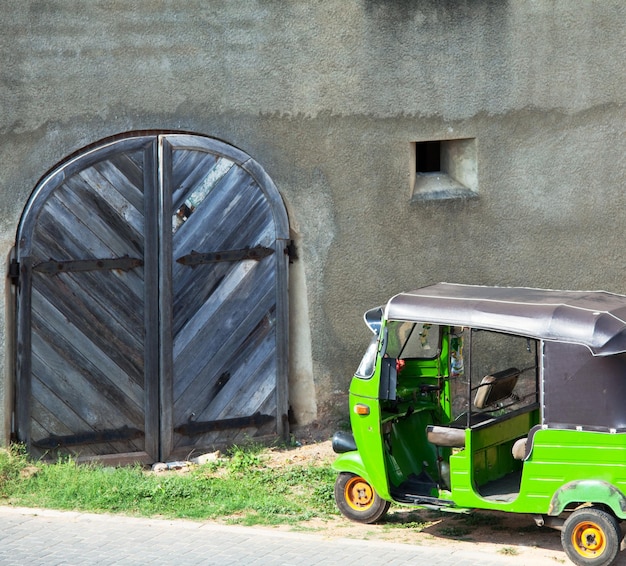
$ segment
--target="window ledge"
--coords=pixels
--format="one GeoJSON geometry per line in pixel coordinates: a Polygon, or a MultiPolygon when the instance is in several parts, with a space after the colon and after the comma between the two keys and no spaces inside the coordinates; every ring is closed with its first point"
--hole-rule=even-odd
{"type": "Polygon", "coordinates": [[[434,173],[420,173],[416,175],[411,202],[417,202],[435,200],[469,199],[478,198],[478,192],[462,184],[443,172],[436,172],[434,173]]]}

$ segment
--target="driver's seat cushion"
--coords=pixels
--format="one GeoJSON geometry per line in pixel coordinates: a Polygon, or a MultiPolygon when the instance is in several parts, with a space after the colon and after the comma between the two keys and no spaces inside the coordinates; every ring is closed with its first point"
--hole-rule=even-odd
{"type": "Polygon", "coordinates": [[[513,444],[512,451],[512,455],[514,459],[519,460],[524,460],[526,456],[526,449],[528,438],[524,437],[519,439],[513,444]]]}

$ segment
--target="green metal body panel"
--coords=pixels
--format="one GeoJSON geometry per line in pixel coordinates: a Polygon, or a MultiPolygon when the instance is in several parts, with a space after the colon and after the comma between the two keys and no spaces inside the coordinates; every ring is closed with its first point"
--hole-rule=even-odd
{"type": "Polygon", "coordinates": [[[368,472],[364,465],[359,451],[350,451],[339,456],[335,459],[332,465],[332,468],[339,472],[347,472],[355,474],[364,478],[371,484],[372,481],[368,472]]]}
{"type": "Polygon", "coordinates": [[[569,505],[591,503],[608,505],[619,519],[626,518],[626,434],[612,434],[583,431],[546,429],[535,432],[531,454],[525,462],[519,464],[522,470],[519,494],[511,501],[493,501],[480,496],[476,486],[490,464],[488,438],[495,439],[496,431],[481,435],[480,431],[466,430],[466,448],[450,458],[452,485],[452,499],[458,506],[557,516],[569,505]]]}
{"type": "Polygon", "coordinates": [[[335,463],[335,469],[354,473],[363,477],[371,484],[382,499],[392,500],[388,487],[387,474],[384,456],[383,439],[381,432],[380,404],[377,398],[367,397],[350,393],[349,399],[352,410],[357,403],[366,405],[370,411],[368,415],[359,415],[351,410],[351,426],[358,449],[358,459],[353,452],[342,455],[335,463]],[[347,467],[339,468],[343,463],[348,463],[347,467]]]}

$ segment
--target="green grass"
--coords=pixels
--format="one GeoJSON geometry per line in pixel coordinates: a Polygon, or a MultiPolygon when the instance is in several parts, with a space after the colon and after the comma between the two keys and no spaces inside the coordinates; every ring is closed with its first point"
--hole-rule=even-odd
{"type": "Polygon", "coordinates": [[[338,515],[333,499],[333,486],[336,474],[329,467],[297,466],[273,469],[264,465],[262,453],[258,447],[246,448],[234,447],[224,459],[194,468],[186,473],[167,472],[160,474],[147,473],[141,466],[110,468],[94,464],[78,464],[69,458],[50,464],[30,462],[24,452],[17,446],[6,451],[0,451],[0,504],[93,512],[108,512],[144,516],[159,516],[168,518],[221,519],[244,525],[289,523],[319,517],[329,517],[338,515]]]}

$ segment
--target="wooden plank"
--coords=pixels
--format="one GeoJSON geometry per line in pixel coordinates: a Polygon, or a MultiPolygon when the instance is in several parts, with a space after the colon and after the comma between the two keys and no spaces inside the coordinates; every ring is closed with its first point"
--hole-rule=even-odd
{"type": "MultiPolygon", "coordinates": [[[[275,348],[275,334],[271,317],[265,325],[257,324],[255,328],[250,329],[248,325],[242,325],[244,331],[240,334],[231,334],[221,349],[212,356],[201,360],[201,365],[189,367],[188,373],[194,373],[191,380],[185,370],[177,366],[176,381],[175,413],[177,424],[187,420],[187,416],[192,412],[198,414],[208,406],[223,389],[218,383],[224,375],[230,384],[242,367],[247,367],[251,360],[263,350],[267,351],[267,355],[272,356],[275,348]]],[[[258,313],[251,313],[250,319],[258,320],[258,313]]],[[[241,404],[239,399],[233,400],[236,404],[241,404]]],[[[262,304],[258,310],[266,310],[262,304]]],[[[249,414],[256,412],[252,407],[249,414]]]]}
{"type": "MultiPolygon", "coordinates": [[[[34,417],[31,422],[33,443],[51,436],[62,436],[88,430],[84,422],[64,406],[63,401],[59,399],[40,382],[36,381],[35,395],[32,400],[32,406],[34,417]],[[45,399],[45,406],[40,402],[41,398],[45,399]]],[[[121,443],[105,443],[94,446],[85,446],[69,449],[61,447],[53,450],[53,455],[64,454],[100,454],[114,451],[113,445],[117,444],[121,450],[125,450],[121,443]]],[[[137,451],[142,449],[137,446],[138,442],[123,442],[126,451],[137,451]]],[[[31,454],[40,456],[49,450],[32,445],[31,454]]]]}
{"type": "MultiPolygon", "coordinates": [[[[72,179],[80,178],[85,183],[81,183],[86,191],[98,198],[93,200],[101,207],[106,203],[107,210],[105,211],[107,216],[115,214],[120,220],[120,225],[126,230],[130,227],[134,230],[136,234],[143,234],[143,225],[144,221],[143,210],[143,198],[138,208],[132,203],[138,199],[135,198],[131,201],[123,195],[122,187],[118,186],[113,186],[107,177],[103,176],[98,168],[95,166],[80,172],[78,176],[72,179]]],[[[140,187],[135,187],[135,191],[139,196],[143,197],[142,189],[140,193],[140,187]]],[[[71,186],[69,182],[67,186],[71,186]]]]}
{"type": "Polygon", "coordinates": [[[67,180],[57,192],[51,204],[58,200],[70,211],[79,210],[83,213],[79,217],[74,213],[75,217],[89,229],[95,239],[110,249],[113,256],[134,255],[141,253],[143,249],[143,234],[141,230],[142,226],[130,226],[125,220],[114,208],[100,198],[90,190],[84,190],[88,187],[78,176],[67,180]]]}
{"type": "Polygon", "coordinates": [[[247,261],[233,265],[217,286],[206,296],[200,292],[197,298],[202,300],[191,302],[195,297],[190,297],[189,304],[179,306],[178,301],[174,307],[176,316],[181,318],[176,323],[176,329],[174,350],[176,355],[182,352],[201,328],[205,326],[210,318],[216,316],[222,316],[217,312],[230,297],[232,301],[236,299],[241,303],[245,301],[252,304],[268,285],[273,285],[272,257],[260,262],[247,261]],[[245,299],[247,293],[249,298],[245,299]]]}
{"type": "MultiPolygon", "coordinates": [[[[111,382],[120,390],[125,403],[133,404],[139,409],[143,409],[143,390],[141,357],[134,355],[135,362],[132,366],[124,365],[132,368],[132,372],[128,372],[115,362],[115,357],[111,356],[112,348],[100,349],[94,341],[81,336],[81,331],[69,324],[60,312],[49,301],[35,299],[40,306],[36,315],[33,326],[34,331],[46,341],[56,345],[57,350],[64,351],[69,364],[75,364],[80,362],[97,381],[111,382]],[[63,328],[63,332],[58,331],[63,328]]],[[[115,401],[121,403],[121,398],[115,401]]]]}
{"type": "Polygon", "coordinates": [[[136,162],[137,166],[142,167],[142,154],[148,144],[152,143],[153,137],[139,136],[117,141],[111,144],[95,148],[63,164],[40,182],[33,192],[25,209],[18,230],[18,258],[28,257],[31,252],[31,239],[39,220],[39,214],[45,208],[46,202],[56,191],[61,184],[81,170],[91,166],[99,161],[109,158],[113,155],[128,152],[128,158],[136,162]]]}
{"type": "MultiPolygon", "coordinates": [[[[34,439],[47,437],[51,431],[56,431],[60,434],[70,434],[73,430],[63,420],[59,419],[58,415],[52,412],[38,401],[37,396],[32,396],[32,413],[37,416],[32,419],[31,426],[32,428],[31,433],[34,439]]],[[[42,385],[38,383],[38,388],[42,385]]],[[[65,413],[62,410],[61,414],[65,413]]]]}
{"type": "Polygon", "coordinates": [[[233,167],[221,180],[196,210],[176,232],[173,253],[182,255],[179,250],[188,250],[194,245],[200,245],[196,240],[201,228],[210,232],[204,236],[208,241],[212,241],[215,237],[213,233],[216,228],[214,225],[207,223],[207,217],[213,215],[215,221],[227,224],[232,227],[241,225],[237,214],[243,211],[246,207],[239,207],[240,203],[247,201],[262,203],[261,194],[247,195],[244,189],[249,181],[238,168],[233,167]]]}
{"type": "MultiPolygon", "coordinates": [[[[208,215],[201,220],[209,226],[203,227],[202,222],[198,222],[194,231],[188,230],[189,238],[185,241],[178,237],[174,241],[174,254],[177,258],[194,251],[217,251],[227,249],[235,249],[259,245],[267,247],[273,247],[272,230],[268,228],[267,221],[270,217],[269,212],[262,204],[257,202],[256,207],[252,206],[245,208],[233,213],[232,217],[208,215]]],[[[180,265],[175,265],[174,277],[179,277],[185,273],[180,265]]]]}
{"type": "Polygon", "coordinates": [[[93,167],[107,182],[110,188],[118,193],[120,197],[130,204],[135,210],[138,215],[143,219],[144,207],[144,198],[143,189],[144,185],[143,172],[143,165],[141,168],[126,155],[122,154],[115,154],[109,159],[96,163],[93,167]]]}
{"type": "Polygon", "coordinates": [[[260,285],[256,279],[252,277],[242,279],[241,284],[235,286],[235,292],[228,295],[228,300],[224,299],[220,302],[215,297],[205,303],[211,307],[205,312],[200,310],[201,317],[192,336],[185,336],[185,349],[179,348],[177,335],[174,346],[176,354],[175,358],[179,361],[176,372],[180,379],[184,381],[183,376],[194,374],[193,368],[200,368],[213,360],[216,353],[223,350],[223,345],[228,342],[232,345],[230,352],[235,351],[237,344],[245,339],[249,328],[253,328],[273,306],[275,298],[273,289],[268,292],[267,286],[260,285]],[[246,302],[241,302],[240,296],[246,297],[246,302]],[[206,315],[212,311],[211,317],[206,315]]]}
{"type": "MultiPolygon", "coordinates": [[[[139,367],[139,362],[144,345],[140,327],[134,326],[132,322],[124,318],[125,312],[111,308],[107,310],[106,306],[96,301],[90,301],[91,295],[85,291],[85,287],[76,286],[71,283],[76,279],[64,274],[53,278],[42,276],[36,277],[34,281],[33,290],[52,298],[56,307],[62,314],[70,325],[80,330],[81,334],[88,340],[94,342],[101,350],[110,352],[111,356],[121,368],[130,375],[135,375],[135,368],[139,367]]],[[[42,304],[33,302],[33,311],[37,313],[42,304]]]]}
{"type": "Polygon", "coordinates": [[[200,153],[209,153],[225,157],[238,164],[240,164],[250,159],[249,155],[233,146],[214,138],[182,133],[183,134],[167,134],[166,137],[168,142],[175,151],[196,151],[200,153]]]}
{"type": "Polygon", "coordinates": [[[235,368],[228,382],[218,391],[216,395],[201,413],[197,413],[199,420],[209,420],[254,414],[263,400],[275,390],[275,366],[274,355],[275,345],[274,341],[275,337],[273,333],[265,336],[265,338],[253,352],[235,368]],[[260,397],[254,397],[258,393],[260,397]]]}
{"type": "MultiPolygon", "coordinates": [[[[240,249],[259,245],[273,248],[273,244],[268,237],[268,231],[263,222],[264,218],[259,214],[249,216],[243,213],[240,220],[245,228],[238,228],[236,224],[223,231],[219,236],[215,236],[212,240],[208,240],[204,237],[199,237],[196,246],[191,246],[187,249],[177,246],[174,257],[177,259],[193,251],[207,252],[231,249],[240,249]]],[[[178,290],[183,293],[189,292],[190,283],[195,279],[199,279],[196,272],[188,269],[188,266],[177,264],[173,268],[173,276],[178,290]]],[[[221,271],[227,270],[229,266],[223,266],[221,271]]],[[[206,223],[211,224],[212,218],[208,218],[206,223]]]]}
{"type": "Polygon", "coordinates": [[[119,428],[129,421],[137,428],[143,428],[143,414],[135,409],[133,418],[129,419],[132,406],[128,403],[122,407],[106,396],[95,381],[79,366],[69,364],[67,358],[35,334],[32,339],[37,352],[33,357],[33,395],[43,406],[49,406],[59,400],[62,404],[57,406],[64,416],[62,420],[75,432],[94,428],[105,429],[119,428]],[[81,426],[77,422],[73,425],[64,417],[74,414],[83,421],[81,426]],[[39,384],[44,384],[47,388],[46,395],[38,398],[39,384]]]}
{"type": "Polygon", "coordinates": [[[211,174],[218,160],[218,156],[207,153],[192,151],[175,151],[171,160],[171,167],[167,167],[167,172],[172,176],[171,183],[172,188],[171,195],[172,210],[175,211],[180,208],[194,188],[203,183],[211,174]]]}
{"type": "MultiPolygon", "coordinates": [[[[85,248],[85,244],[90,241],[88,232],[84,232],[79,229],[70,232],[71,228],[60,222],[47,222],[48,218],[44,218],[41,230],[34,245],[33,253],[37,263],[49,259],[65,260],[69,258],[78,258],[82,259],[97,258],[95,245],[89,249],[85,248]]],[[[116,278],[120,293],[124,296],[132,296],[137,300],[142,300],[144,290],[143,269],[139,267],[130,271],[124,272],[112,270],[111,275],[116,278]]],[[[107,249],[100,257],[105,254],[111,256],[111,252],[107,249]]]]}
{"type": "MultiPolygon", "coordinates": [[[[114,314],[119,313],[122,318],[118,323],[126,322],[135,328],[141,323],[143,314],[143,297],[136,295],[131,285],[124,285],[130,280],[136,278],[129,273],[117,270],[71,271],[49,274],[38,270],[38,263],[35,267],[36,272],[34,276],[36,285],[50,288],[54,294],[73,293],[92,297],[96,303],[111,308],[114,314]],[[53,291],[58,285],[58,291],[53,291]]],[[[142,272],[141,266],[132,270],[142,272]]],[[[71,297],[67,300],[71,301],[71,297]]]]}
{"type": "Polygon", "coordinates": [[[160,259],[158,253],[160,237],[160,212],[162,208],[160,178],[160,146],[158,138],[154,138],[147,152],[144,170],[144,189],[145,247],[144,262],[145,284],[144,299],[145,303],[143,332],[145,337],[143,356],[144,355],[145,420],[146,424],[145,450],[156,460],[161,459],[161,421],[167,421],[167,409],[162,411],[160,402],[161,380],[161,363],[160,354],[162,350],[159,323],[160,315],[159,289],[160,259]]]}
{"type": "MultiPolygon", "coordinates": [[[[20,258],[20,268],[19,287],[17,291],[17,337],[16,344],[17,348],[16,357],[16,403],[15,407],[16,415],[16,431],[18,439],[29,447],[31,435],[30,417],[32,388],[31,387],[31,351],[32,347],[31,330],[31,295],[30,290],[31,286],[32,266],[29,257],[20,258]]],[[[25,239],[18,239],[18,245],[29,241],[25,239]]]]}
{"type": "Polygon", "coordinates": [[[172,339],[172,303],[173,303],[171,274],[172,270],[172,250],[171,195],[175,188],[172,184],[173,173],[171,164],[173,158],[170,145],[167,139],[161,139],[159,159],[160,160],[162,185],[159,192],[157,217],[158,221],[157,233],[159,239],[157,243],[159,253],[156,273],[158,284],[156,308],[158,313],[157,327],[158,333],[158,383],[159,387],[158,408],[160,414],[159,425],[159,452],[162,460],[168,459],[173,447],[173,437],[172,430],[174,425],[172,407],[173,372],[172,339]]]}

